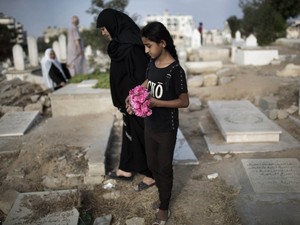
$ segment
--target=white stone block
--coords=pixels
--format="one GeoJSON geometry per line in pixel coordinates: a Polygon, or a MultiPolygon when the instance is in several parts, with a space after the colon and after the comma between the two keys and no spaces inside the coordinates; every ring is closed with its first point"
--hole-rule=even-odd
{"type": "Polygon", "coordinates": [[[275,124],[269,119],[251,103],[245,100],[239,101],[232,100],[232,101],[208,101],[209,110],[218,127],[221,132],[227,143],[252,142],[278,142],[281,132],[275,124]]]}
{"type": "Polygon", "coordinates": [[[222,61],[210,61],[208,62],[186,62],[187,72],[190,74],[200,74],[204,72],[214,72],[222,68],[223,66],[223,65],[222,61]]]}
{"type": "Polygon", "coordinates": [[[236,50],[235,59],[234,58],[233,62],[239,65],[256,65],[260,66],[262,65],[266,65],[270,64],[275,58],[275,60],[279,58],[278,50],[273,49],[266,49],[255,48],[251,49],[238,49],[236,50]]]}

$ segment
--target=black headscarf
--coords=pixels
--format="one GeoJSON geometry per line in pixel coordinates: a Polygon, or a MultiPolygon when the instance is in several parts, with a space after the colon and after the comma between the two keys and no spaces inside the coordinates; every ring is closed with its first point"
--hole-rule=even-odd
{"type": "Polygon", "coordinates": [[[125,112],[125,98],[129,95],[129,90],[136,86],[141,84],[145,79],[145,71],[149,60],[145,52],[144,46],[142,42],[139,28],[131,18],[122,12],[112,9],[104,9],[99,15],[97,19],[97,28],[105,27],[112,38],[108,46],[108,50],[107,51],[111,59],[110,72],[110,85],[112,98],[114,106],[118,107],[123,112],[125,112]]]}
{"type": "Polygon", "coordinates": [[[128,52],[133,45],[143,45],[140,35],[140,29],[131,18],[127,15],[119,11],[112,9],[109,8],[102,10],[97,19],[97,28],[104,27],[106,28],[113,40],[109,44],[108,49],[108,53],[112,60],[122,60],[123,58],[128,52]]]}

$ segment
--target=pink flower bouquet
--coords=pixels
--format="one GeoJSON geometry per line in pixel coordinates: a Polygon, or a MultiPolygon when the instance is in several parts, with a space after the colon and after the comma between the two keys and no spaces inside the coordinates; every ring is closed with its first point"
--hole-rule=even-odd
{"type": "Polygon", "coordinates": [[[136,116],[145,118],[146,117],[151,115],[152,114],[152,110],[149,107],[150,102],[149,95],[147,89],[140,85],[137,86],[129,91],[129,102],[133,111],[136,116]]]}

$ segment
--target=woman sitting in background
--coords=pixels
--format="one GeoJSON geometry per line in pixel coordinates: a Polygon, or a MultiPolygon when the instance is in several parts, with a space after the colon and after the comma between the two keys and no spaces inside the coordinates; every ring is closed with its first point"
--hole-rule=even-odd
{"type": "Polygon", "coordinates": [[[43,79],[44,84],[50,89],[56,90],[66,85],[67,82],[69,77],[70,77],[69,72],[66,68],[64,69],[61,64],[60,64],[56,58],[55,52],[50,48],[48,48],[45,52],[45,56],[41,59],[41,63],[43,79]]]}

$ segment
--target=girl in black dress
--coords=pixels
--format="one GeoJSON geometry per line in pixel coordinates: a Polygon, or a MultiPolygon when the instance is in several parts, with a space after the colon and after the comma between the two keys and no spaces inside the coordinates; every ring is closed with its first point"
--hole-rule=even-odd
{"type": "MultiPolygon", "coordinates": [[[[146,51],[151,58],[147,71],[146,78],[142,85],[147,88],[151,95],[150,106],[152,110],[152,114],[145,118],[145,143],[148,166],[154,177],[159,194],[159,201],[156,218],[152,225],[164,225],[170,216],[169,205],[173,183],[173,158],[179,124],[178,109],[188,107],[189,103],[189,99],[185,72],[179,63],[176,50],[171,36],[169,32],[163,24],[159,22],[153,22],[146,25],[142,30],[142,40],[146,51]]],[[[128,106],[128,112],[131,113],[130,107],[128,106]]]]}

